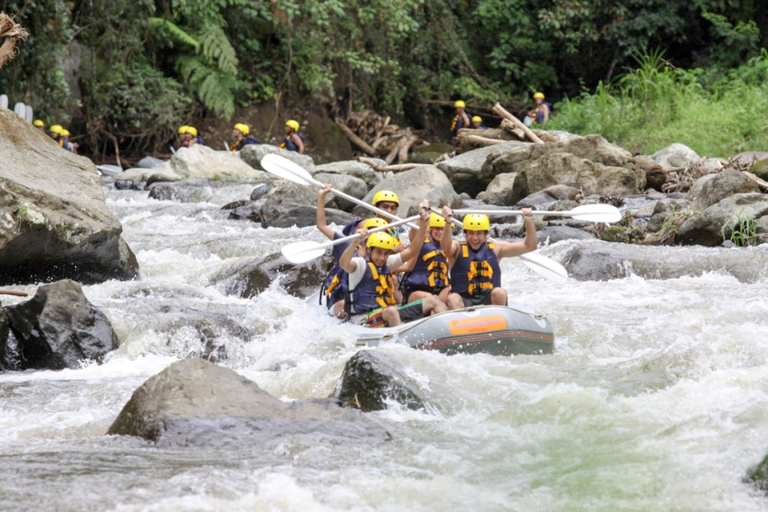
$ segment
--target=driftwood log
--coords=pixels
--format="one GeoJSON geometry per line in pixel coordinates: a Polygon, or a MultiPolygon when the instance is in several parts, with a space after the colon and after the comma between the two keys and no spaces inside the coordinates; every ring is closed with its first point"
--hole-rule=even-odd
{"type": "Polygon", "coordinates": [[[0,12],[0,69],[15,56],[15,46],[17,42],[26,39],[28,35],[27,31],[18,24],[9,16],[0,12]]]}
{"type": "Polygon", "coordinates": [[[493,112],[501,117],[510,121],[516,125],[520,129],[524,132],[528,139],[537,144],[544,144],[544,142],[536,135],[522,122],[514,116],[507,111],[497,102],[492,109],[493,112]]]}
{"type": "Polygon", "coordinates": [[[476,149],[503,142],[514,141],[518,141],[519,139],[505,130],[493,128],[483,130],[477,129],[460,129],[453,142],[456,147],[457,154],[459,154],[476,149]]]}
{"type": "Polygon", "coordinates": [[[516,137],[520,140],[525,140],[526,136],[524,131],[520,128],[512,121],[506,118],[502,120],[500,124],[501,128],[510,133],[516,137]]]}
{"type": "Polygon", "coordinates": [[[415,146],[425,143],[420,137],[412,132],[410,128],[402,128],[395,124],[391,124],[391,117],[383,117],[369,109],[351,113],[345,121],[338,118],[335,121],[345,135],[354,146],[369,156],[382,158],[389,164],[396,161],[401,163],[407,161],[410,150],[415,146]]]}
{"type": "Polygon", "coordinates": [[[375,170],[379,172],[397,172],[409,170],[424,165],[422,164],[415,163],[411,163],[392,165],[381,165],[380,161],[375,159],[370,158],[360,156],[362,157],[357,157],[357,160],[370,166],[375,170]]]}

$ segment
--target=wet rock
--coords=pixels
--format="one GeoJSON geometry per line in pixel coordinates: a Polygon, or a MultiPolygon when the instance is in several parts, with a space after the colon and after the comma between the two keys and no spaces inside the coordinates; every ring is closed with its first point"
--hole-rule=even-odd
{"type": "Polygon", "coordinates": [[[166,160],[148,156],[146,156],[139,160],[137,164],[137,168],[153,168],[166,163],[166,160]]]}
{"type": "MultiPolygon", "coordinates": [[[[313,176],[318,182],[331,184],[333,188],[357,199],[362,199],[368,191],[368,187],[365,181],[359,178],[353,176],[341,174],[318,173],[313,176]]],[[[337,208],[347,212],[351,211],[357,205],[332,193],[331,200],[337,208]]]]}
{"type": "Polygon", "coordinates": [[[265,290],[275,281],[290,294],[297,297],[308,297],[319,289],[324,279],[332,267],[334,262],[329,250],[324,256],[303,264],[295,265],[289,262],[278,252],[248,261],[236,267],[224,271],[213,278],[214,282],[221,282],[227,294],[250,298],[255,296],[265,290]]]}
{"type": "Polygon", "coordinates": [[[431,407],[423,397],[423,393],[403,372],[398,362],[393,358],[381,352],[372,350],[360,350],[346,364],[340,380],[332,397],[338,399],[345,407],[353,407],[367,412],[387,409],[387,402],[396,402],[411,410],[427,409],[431,407]]]}
{"type": "Polygon", "coordinates": [[[768,181],[768,158],[758,161],[750,167],[749,172],[753,173],[759,178],[763,180],[768,181]]]}
{"type": "Polygon", "coordinates": [[[666,181],[666,174],[663,167],[649,158],[641,156],[634,157],[635,164],[646,174],[646,187],[650,188],[657,191],[661,191],[666,181]]]}
{"type": "Polygon", "coordinates": [[[457,192],[465,192],[474,197],[487,188],[493,176],[481,178],[480,173],[488,158],[502,153],[513,148],[527,148],[532,144],[512,141],[466,152],[437,164],[437,168],[444,172],[457,192]]]}
{"type": "Polygon", "coordinates": [[[491,204],[500,205],[514,205],[522,198],[528,195],[527,181],[524,174],[516,173],[506,173],[497,175],[491,182],[486,190],[478,194],[477,198],[491,204]]]}
{"type": "Polygon", "coordinates": [[[547,209],[557,201],[566,200],[574,201],[580,195],[580,191],[576,188],[565,185],[553,185],[535,193],[529,195],[518,201],[517,205],[523,207],[534,207],[537,209],[547,209]]]}
{"type": "Polygon", "coordinates": [[[733,169],[726,169],[719,173],[706,176],[700,179],[705,180],[689,195],[693,200],[692,208],[696,210],[703,210],[729,196],[740,193],[759,192],[759,188],[757,184],[746,176],[743,172],[733,169]]]}
{"type": "MultiPolygon", "coordinates": [[[[313,171],[316,173],[345,175],[354,177],[363,180],[368,188],[374,187],[386,177],[388,173],[385,173],[377,171],[367,164],[353,160],[334,162],[316,166],[313,171]]],[[[387,165],[385,161],[381,160],[381,165],[387,165]]],[[[315,175],[315,179],[322,181],[315,175]]]]}
{"type": "Polygon", "coordinates": [[[0,283],[33,283],[70,277],[89,284],[110,279],[132,279],[138,275],[138,263],[124,251],[128,248],[121,239],[122,225],[105,204],[100,177],[93,163],[88,159],[63,150],[48,137],[12,112],[0,108],[0,269],[0,283]]]}
{"type": "Polygon", "coordinates": [[[0,371],[7,370],[18,370],[19,357],[15,345],[15,340],[9,340],[10,333],[7,314],[5,310],[0,307],[0,371]]]}
{"type": "Polygon", "coordinates": [[[149,198],[159,200],[170,200],[185,203],[207,202],[212,196],[213,192],[209,179],[197,178],[170,183],[157,183],[150,187],[149,198]]]}
{"type": "MultiPolygon", "coordinates": [[[[398,217],[406,217],[409,211],[415,209],[422,200],[427,198],[432,205],[439,206],[449,204],[454,207],[461,205],[461,200],[445,174],[436,167],[432,166],[423,166],[414,169],[397,173],[381,182],[366,194],[363,201],[369,204],[375,193],[381,190],[391,190],[398,194],[400,203],[397,213],[398,217]]],[[[369,216],[368,210],[358,206],[352,212],[361,217],[369,216]]]]}
{"type": "Polygon", "coordinates": [[[308,171],[312,172],[315,165],[311,156],[292,151],[286,150],[277,146],[266,144],[251,144],[246,146],[238,153],[242,161],[246,163],[256,170],[264,171],[260,164],[263,157],[268,154],[276,154],[285,158],[299,165],[308,171]]]}
{"type": "Polygon", "coordinates": [[[20,369],[51,369],[78,368],[82,360],[99,361],[110,351],[118,347],[119,341],[107,317],[86,299],[79,284],[70,280],[63,280],[51,284],[40,286],[32,299],[6,308],[10,328],[18,342],[20,357],[20,369]]]}
{"type": "Polygon", "coordinates": [[[716,249],[700,247],[643,246],[631,244],[614,243],[597,240],[585,240],[576,242],[563,242],[547,249],[546,255],[558,261],[566,267],[569,277],[581,281],[600,281],[625,278],[631,275],[636,275],[645,279],[675,279],[685,276],[699,276],[711,272],[729,273],[741,282],[755,282],[768,277],[768,247],[754,247],[746,249],[716,249]]]}
{"type": "Polygon", "coordinates": [[[123,435],[140,437],[162,446],[235,447],[258,445],[270,445],[297,437],[321,443],[386,440],[391,436],[381,427],[354,410],[342,408],[329,401],[322,402],[314,401],[285,403],[262,390],[257,384],[226,368],[198,359],[187,359],[175,363],[151,378],[136,390],[108,430],[107,435],[123,435]]]}
{"type": "Polygon", "coordinates": [[[255,201],[262,198],[266,196],[271,188],[271,185],[267,183],[261,183],[255,187],[250,196],[251,201],[255,201]]]}
{"type": "Polygon", "coordinates": [[[566,226],[545,226],[537,232],[537,236],[540,243],[544,242],[551,244],[564,240],[574,239],[579,240],[594,239],[595,236],[587,232],[580,229],[566,226]]]}
{"type": "Polygon", "coordinates": [[[679,167],[683,168],[687,168],[694,164],[699,162],[701,158],[695,151],[683,144],[678,143],[674,143],[660,150],[653,154],[648,158],[666,169],[679,167]]]}
{"type": "Polygon", "coordinates": [[[678,211],[688,209],[690,208],[690,201],[683,199],[668,198],[664,198],[657,201],[654,206],[653,215],[669,211],[678,211]]]}
{"type": "Polygon", "coordinates": [[[142,182],[127,180],[114,180],[114,187],[119,190],[143,190],[144,187],[142,182]]]}
{"type": "Polygon", "coordinates": [[[221,210],[228,210],[229,212],[228,218],[234,220],[248,220],[259,223],[262,222],[261,211],[265,202],[264,198],[256,201],[250,201],[246,200],[238,201],[225,205],[221,210]]]}
{"type": "Polygon", "coordinates": [[[746,480],[768,496],[768,456],[767,454],[758,465],[748,471],[746,478],[746,480]]]}
{"type": "MultiPolygon", "coordinates": [[[[768,216],[768,195],[755,192],[749,193],[732,195],[707,208],[699,214],[688,219],[679,229],[677,233],[677,241],[685,245],[695,245],[716,246],[722,244],[726,240],[730,239],[734,222],[740,217],[751,216],[759,222],[762,217],[768,216]]],[[[768,240],[766,233],[758,229],[758,243],[768,240]]]]}
{"type": "MultiPolygon", "coordinates": [[[[167,172],[156,172],[151,174],[147,177],[143,187],[145,189],[156,183],[167,183],[172,182],[181,181],[178,176],[169,171],[167,172]]],[[[140,188],[138,184],[136,188],[140,188]]],[[[138,182],[139,185],[142,182],[138,182]]]]}

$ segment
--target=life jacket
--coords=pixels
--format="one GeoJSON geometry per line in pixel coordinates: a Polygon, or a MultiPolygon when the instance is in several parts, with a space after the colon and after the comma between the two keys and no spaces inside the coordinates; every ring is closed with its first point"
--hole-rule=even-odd
{"type": "MultiPolygon", "coordinates": [[[[282,143],[281,143],[280,147],[288,150],[289,151],[298,151],[298,146],[292,141],[292,137],[290,136],[284,138],[282,143]]],[[[303,134],[297,133],[302,142],[306,139],[303,134]]]]}
{"type": "MultiPolygon", "coordinates": [[[[537,124],[541,124],[545,122],[544,116],[544,112],[541,112],[538,106],[534,111],[536,115],[536,122],[537,124]]],[[[552,107],[550,102],[546,102],[542,105],[546,105],[548,111],[550,115],[552,107]]]]}
{"type": "Polygon", "coordinates": [[[427,236],[418,256],[413,270],[407,273],[404,278],[401,287],[406,290],[420,290],[431,291],[435,293],[449,285],[448,270],[447,260],[441,248],[437,246],[431,237],[427,236]]]}
{"type": "Polygon", "coordinates": [[[239,151],[247,145],[252,144],[259,144],[260,142],[259,140],[249,135],[250,136],[241,137],[229,146],[230,151],[234,152],[239,151]]]}
{"type": "Polygon", "coordinates": [[[383,308],[396,305],[395,294],[394,280],[390,272],[389,265],[385,264],[383,267],[379,268],[370,260],[366,260],[366,268],[362,279],[355,289],[349,292],[345,307],[347,308],[349,313],[354,314],[366,313],[378,308],[383,308]]]}
{"type": "Polygon", "coordinates": [[[467,297],[480,294],[486,290],[491,290],[502,285],[500,281],[501,273],[497,258],[493,250],[493,243],[484,243],[477,251],[473,251],[467,242],[462,242],[456,261],[451,271],[451,281],[452,291],[467,297]]]}
{"type": "Polygon", "coordinates": [[[198,135],[197,137],[196,135],[196,142],[197,144],[206,145],[206,144],[202,136],[198,135]]]}
{"type": "Polygon", "coordinates": [[[452,118],[451,125],[451,134],[456,135],[459,129],[464,128],[464,123],[463,118],[464,117],[457,114],[452,118]]]}
{"type": "MultiPolygon", "coordinates": [[[[319,300],[321,304],[323,296],[327,297],[326,304],[329,310],[336,302],[345,298],[348,291],[348,273],[341,268],[338,263],[341,256],[351,242],[347,242],[333,246],[332,251],[332,256],[336,262],[334,266],[326,277],[321,287],[319,300]]],[[[343,237],[337,233],[334,233],[334,241],[343,237]]]]}

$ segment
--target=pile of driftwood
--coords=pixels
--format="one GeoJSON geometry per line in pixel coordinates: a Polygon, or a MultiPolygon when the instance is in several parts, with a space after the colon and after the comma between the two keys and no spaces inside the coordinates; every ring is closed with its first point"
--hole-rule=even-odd
{"type": "Polygon", "coordinates": [[[707,160],[706,156],[699,161],[687,167],[665,169],[666,179],[662,187],[662,192],[668,193],[675,192],[688,192],[696,181],[703,176],[710,174],[715,174],[727,169],[733,169],[744,173],[748,178],[756,183],[763,191],[768,191],[768,182],[749,172],[748,171],[756,161],[756,158],[745,158],[742,156],[734,156],[727,163],[718,165],[707,165],[707,160]]]}
{"type": "Polygon", "coordinates": [[[388,165],[396,161],[400,163],[407,161],[409,152],[411,148],[424,142],[420,137],[412,132],[410,128],[402,128],[395,124],[391,124],[389,115],[385,118],[370,110],[365,110],[350,114],[346,122],[336,117],[336,123],[344,133],[351,143],[371,157],[382,158],[388,165]]]}
{"type": "Polygon", "coordinates": [[[487,129],[483,130],[471,129],[461,129],[455,139],[455,144],[457,148],[457,153],[461,153],[482,147],[498,144],[508,141],[529,141],[538,144],[544,144],[543,140],[533,132],[518,119],[506,110],[497,102],[492,109],[493,113],[502,118],[501,124],[499,129],[487,129]]]}
{"type": "Polygon", "coordinates": [[[0,68],[15,56],[15,46],[17,42],[28,38],[28,33],[9,16],[4,13],[0,12],[0,68]]]}

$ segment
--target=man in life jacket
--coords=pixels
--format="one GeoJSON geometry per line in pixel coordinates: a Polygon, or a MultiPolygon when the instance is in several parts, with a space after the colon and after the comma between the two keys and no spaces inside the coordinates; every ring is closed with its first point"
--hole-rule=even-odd
{"type": "Polygon", "coordinates": [[[455,114],[451,121],[451,133],[452,137],[455,137],[461,128],[470,128],[470,119],[465,111],[466,105],[463,100],[457,100],[454,104],[455,110],[455,114]]]}
{"type": "Polygon", "coordinates": [[[292,151],[296,151],[303,155],[305,151],[304,140],[304,136],[298,133],[301,124],[294,120],[288,120],[285,124],[285,137],[279,147],[292,151]]]}
{"type": "MultiPolygon", "coordinates": [[[[412,302],[432,295],[438,297],[442,302],[447,304],[450,292],[449,271],[447,259],[441,248],[442,232],[446,225],[445,218],[431,212],[428,225],[428,231],[418,256],[410,261],[409,270],[403,278],[401,285],[405,302],[412,302]]],[[[410,235],[415,236],[417,231],[412,229],[410,235]]]]}
{"type": "MultiPolygon", "coordinates": [[[[388,190],[381,190],[375,193],[371,201],[372,205],[393,215],[396,215],[399,207],[399,197],[395,192],[388,190]]],[[[395,242],[398,247],[401,245],[398,235],[398,228],[392,228],[387,232],[395,238],[395,242]]],[[[391,219],[381,214],[377,214],[378,217],[390,223],[391,219]]]]}
{"type": "Polygon", "coordinates": [[[34,126],[44,133],[45,133],[45,125],[44,121],[37,119],[39,120],[34,120],[33,125],[34,126]]]}
{"type": "Polygon", "coordinates": [[[189,125],[182,125],[177,129],[177,133],[179,138],[179,147],[187,147],[187,140],[192,136],[188,132],[189,125]]]}
{"type": "Polygon", "coordinates": [[[63,128],[62,126],[58,124],[53,124],[49,129],[49,136],[61,146],[60,135],[63,128]]]}
{"type": "Polygon", "coordinates": [[[473,116],[471,120],[473,130],[474,129],[486,130],[487,128],[483,123],[482,117],[478,116],[473,116]]]}
{"type": "Polygon", "coordinates": [[[535,92],[533,97],[536,107],[528,113],[528,116],[525,121],[526,125],[530,126],[535,123],[541,125],[548,121],[549,119],[551,108],[551,104],[545,101],[545,95],[541,92],[535,92]]]}
{"type": "Polygon", "coordinates": [[[198,135],[198,131],[195,127],[191,126],[187,126],[186,129],[188,136],[186,140],[186,147],[191,147],[195,145],[195,144],[206,145],[204,140],[202,136],[198,135]]]}
{"type": "Polygon", "coordinates": [[[428,202],[424,201],[420,206],[420,227],[415,236],[414,243],[400,253],[394,254],[395,245],[393,237],[385,232],[374,232],[369,237],[366,228],[358,230],[360,237],[346,248],[339,261],[340,267],[348,273],[349,298],[346,306],[352,317],[353,322],[359,322],[370,327],[393,326],[447,310],[446,306],[434,295],[398,307],[395,296],[395,286],[391,269],[401,267],[403,263],[418,254],[425,238],[429,217],[428,202]],[[368,255],[364,258],[355,257],[355,253],[367,236],[368,255]]]}
{"type": "MultiPolygon", "coordinates": [[[[455,309],[477,305],[506,305],[508,297],[506,290],[501,287],[501,274],[499,262],[502,258],[518,256],[533,251],[537,248],[537,236],[530,207],[522,209],[525,228],[525,238],[523,242],[517,242],[489,241],[490,222],[487,216],[482,214],[468,214],[463,219],[466,242],[453,241],[451,229],[444,229],[441,242],[447,254],[451,271],[451,281],[452,291],[448,298],[449,308],[455,309]]],[[[446,205],[441,213],[448,223],[453,221],[452,209],[446,205]]]]}
{"type": "Polygon", "coordinates": [[[234,142],[229,146],[229,150],[232,152],[240,151],[244,146],[251,144],[260,144],[259,140],[249,135],[250,129],[248,125],[242,123],[234,124],[232,135],[234,142]]]}

